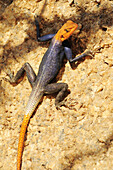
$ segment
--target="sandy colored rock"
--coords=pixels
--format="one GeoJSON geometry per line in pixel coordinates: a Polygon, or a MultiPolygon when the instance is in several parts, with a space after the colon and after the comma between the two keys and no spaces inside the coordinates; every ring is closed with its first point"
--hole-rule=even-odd
{"type": "Polygon", "coordinates": [[[82,28],[78,35],[74,33],[71,40],[72,44],[73,57],[85,51],[91,49],[94,55],[93,58],[87,57],[71,66],[68,61],[64,60],[63,66],[57,78],[57,82],[63,82],[68,83],[69,87],[70,93],[65,99],[65,106],[61,106],[61,110],[57,110],[54,104],[55,100],[55,96],[48,95],[43,97],[42,101],[30,121],[27,132],[22,162],[22,169],[37,170],[47,170],[74,170],[78,169],[83,170],[95,169],[100,170],[111,170],[113,166],[113,1],[105,0],[92,1],[88,0],[74,1],[69,0],[65,1],[61,0],[40,0],[36,1],[28,0],[21,0],[7,1],[0,1],[0,74],[0,139],[0,170],[15,170],[16,168],[18,141],[20,129],[24,114],[24,110],[28,100],[31,91],[31,87],[26,77],[25,76],[21,83],[13,87],[9,83],[4,81],[1,77],[7,77],[6,73],[9,68],[15,73],[25,62],[29,62],[37,74],[41,59],[49,46],[49,42],[37,42],[36,37],[36,29],[34,21],[34,15],[37,14],[40,23],[41,35],[44,35],[50,33],[56,33],[61,26],[69,19],[81,24],[82,24],[82,28]]]}

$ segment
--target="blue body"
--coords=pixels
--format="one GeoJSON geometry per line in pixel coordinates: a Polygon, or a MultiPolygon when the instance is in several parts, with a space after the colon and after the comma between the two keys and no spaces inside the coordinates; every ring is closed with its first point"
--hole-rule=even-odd
{"type": "Polygon", "coordinates": [[[53,38],[48,49],[44,55],[41,62],[38,73],[36,80],[36,85],[37,87],[38,82],[41,87],[41,88],[45,86],[49,83],[50,83],[50,82],[58,73],[61,67],[62,62],[64,55],[64,47],[62,46],[62,42],[57,41],[53,38]]]}

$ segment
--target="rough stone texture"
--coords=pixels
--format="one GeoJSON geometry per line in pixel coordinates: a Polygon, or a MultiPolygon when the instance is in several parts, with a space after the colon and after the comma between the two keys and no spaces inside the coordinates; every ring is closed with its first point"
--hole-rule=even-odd
{"type": "Polygon", "coordinates": [[[6,72],[8,68],[15,72],[26,62],[30,63],[36,72],[37,72],[42,57],[49,46],[49,42],[39,43],[36,39],[36,28],[34,22],[34,14],[39,15],[40,26],[42,35],[49,33],[54,33],[69,19],[82,24],[82,29],[78,35],[73,34],[72,39],[72,48],[74,56],[83,52],[88,49],[92,49],[94,56],[92,59],[88,57],[76,63],[71,67],[69,63],[65,60],[62,68],[57,78],[58,82],[64,82],[68,83],[71,93],[66,97],[65,101],[66,107],[62,105],[61,110],[56,110],[54,103],[55,99],[54,96],[49,95],[44,97],[30,121],[27,132],[25,145],[23,154],[22,169],[27,170],[46,170],[44,169],[53,170],[94,170],[92,169],[101,170],[109,170],[113,169],[113,1],[107,0],[102,0],[98,1],[94,0],[76,0],[72,1],[56,0],[19,0],[9,1],[0,1],[1,14],[0,19],[0,93],[0,157],[0,169],[5,170],[16,170],[16,160],[19,134],[26,104],[31,91],[31,88],[26,77],[25,77],[21,83],[14,87],[2,79],[2,77],[6,77],[6,72]]]}

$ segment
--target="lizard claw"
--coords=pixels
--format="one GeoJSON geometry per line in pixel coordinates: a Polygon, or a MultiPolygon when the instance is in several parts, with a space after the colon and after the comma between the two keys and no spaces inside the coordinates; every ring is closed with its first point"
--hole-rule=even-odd
{"type": "Polygon", "coordinates": [[[14,73],[15,72],[11,71],[8,67],[5,72],[7,76],[11,79],[14,77],[14,73]]]}
{"type": "Polygon", "coordinates": [[[4,77],[2,77],[3,80],[10,83],[10,80],[4,77]]]}
{"type": "Polygon", "coordinates": [[[13,85],[14,86],[17,84],[12,80],[14,79],[9,79],[5,77],[2,77],[3,80],[13,85]]]}

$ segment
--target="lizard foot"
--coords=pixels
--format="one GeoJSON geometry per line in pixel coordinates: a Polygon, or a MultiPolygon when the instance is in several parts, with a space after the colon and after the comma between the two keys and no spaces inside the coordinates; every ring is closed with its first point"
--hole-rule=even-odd
{"type": "Polygon", "coordinates": [[[14,72],[13,72],[9,69],[8,68],[5,72],[6,74],[9,78],[9,79],[5,77],[2,77],[3,80],[10,83],[10,84],[15,85],[16,84],[14,78],[14,72]]]}
{"type": "Polygon", "coordinates": [[[93,52],[89,50],[84,53],[86,56],[89,56],[93,58],[93,52]]]}
{"type": "Polygon", "coordinates": [[[66,103],[63,99],[63,101],[56,103],[55,104],[57,110],[61,110],[61,106],[66,106],[66,103]]]}

